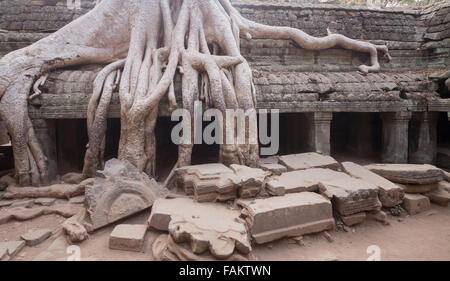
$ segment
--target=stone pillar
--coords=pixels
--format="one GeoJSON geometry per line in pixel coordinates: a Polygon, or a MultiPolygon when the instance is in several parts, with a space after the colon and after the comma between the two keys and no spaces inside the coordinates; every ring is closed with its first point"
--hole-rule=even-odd
{"type": "Polygon", "coordinates": [[[330,131],[331,123],[333,116],[333,112],[316,112],[307,114],[309,120],[308,141],[308,150],[311,151],[320,152],[325,155],[330,155],[330,131]]]}
{"type": "Polygon", "coordinates": [[[49,179],[52,180],[56,178],[57,174],[57,154],[56,141],[55,120],[33,119],[32,122],[35,132],[37,138],[40,143],[44,153],[48,160],[47,164],[48,168],[49,179]]]}
{"type": "Polygon", "coordinates": [[[437,147],[437,113],[433,112],[418,112],[412,114],[409,136],[409,159],[410,163],[425,164],[431,164],[435,163],[436,159],[437,147]]]}
{"type": "Polygon", "coordinates": [[[382,153],[381,158],[382,162],[387,163],[408,163],[408,136],[409,122],[411,118],[411,112],[400,111],[402,112],[397,112],[381,113],[382,123],[382,153]]]}

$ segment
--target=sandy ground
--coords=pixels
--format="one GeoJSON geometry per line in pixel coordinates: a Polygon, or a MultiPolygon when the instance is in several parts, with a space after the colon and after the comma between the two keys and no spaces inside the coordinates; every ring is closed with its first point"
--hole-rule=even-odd
{"type": "MultiPolygon", "coordinates": [[[[450,207],[445,208],[432,204],[432,209],[418,215],[399,218],[389,216],[391,224],[387,226],[375,221],[366,221],[347,232],[341,229],[329,232],[335,241],[330,242],[321,234],[304,236],[304,246],[297,245],[290,239],[285,239],[259,246],[254,246],[254,253],[258,260],[281,260],[300,261],[311,260],[315,261],[330,260],[366,260],[370,258],[378,258],[382,260],[450,260],[450,207]]],[[[151,252],[151,244],[160,233],[149,231],[146,240],[145,253],[138,253],[114,250],[108,249],[108,237],[114,226],[109,226],[94,233],[78,247],[71,247],[65,241],[64,236],[58,235],[58,227],[65,219],[56,215],[48,215],[30,221],[20,222],[10,222],[0,226],[0,241],[10,241],[20,239],[20,235],[33,228],[47,228],[55,230],[55,234],[45,242],[35,247],[25,247],[14,260],[67,260],[79,257],[83,260],[141,260],[146,261],[153,260],[151,252]]],[[[144,224],[149,216],[149,211],[145,211],[119,223],[144,224]]]]}

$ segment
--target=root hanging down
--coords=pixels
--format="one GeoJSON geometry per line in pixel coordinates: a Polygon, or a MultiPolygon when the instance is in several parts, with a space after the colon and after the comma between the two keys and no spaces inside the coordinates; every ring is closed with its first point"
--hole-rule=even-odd
{"type": "MultiPolygon", "coordinates": [[[[89,177],[102,168],[108,113],[113,91],[118,88],[120,103],[121,132],[118,155],[119,159],[128,161],[150,175],[154,175],[156,158],[156,139],[155,132],[160,100],[167,94],[170,111],[181,106],[193,115],[195,101],[199,100],[223,112],[227,109],[255,110],[257,106],[256,93],[250,66],[240,52],[240,38],[251,39],[288,39],[294,41],[299,47],[311,50],[322,50],[336,46],[370,55],[370,65],[360,65],[359,70],[364,73],[380,71],[378,52],[390,59],[387,47],[351,39],[339,34],[332,34],[319,38],[311,36],[295,28],[270,26],[254,22],[241,16],[228,0],[115,0],[97,1],[94,9],[50,36],[24,49],[13,52],[0,60],[0,116],[4,120],[12,137],[17,177],[22,185],[32,184],[37,185],[47,182],[46,159],[35,136],[33,128],[27,114],[27,100],[34,98],[40,94],[39,86],[46,81],[45,74],[57,68],[90,63],[103,63],[107,66],[100,72],[95,80],[93,93],[88,107],[87,122],[89,140],[82,177],[89,177]],[[181,77],[181,105],[176,104],[174,76],[178,73],[181,77]],[[28,98],[29,91],[34,84],[34,94],[28,98]]],[[[257,126],[246,120],[246,143],[221,145],[220,160],[225,164],[237,163],[255,166],[259,156],[258,144],[249,144],[250,132],[257,130],[248,126],[257,126]]],[[[190,144],[180,145],[177,165],[190,165],[193,140],[190,144]]],[[[232,133],[225,124],[222,129],[225,134],[232,133]]]]}

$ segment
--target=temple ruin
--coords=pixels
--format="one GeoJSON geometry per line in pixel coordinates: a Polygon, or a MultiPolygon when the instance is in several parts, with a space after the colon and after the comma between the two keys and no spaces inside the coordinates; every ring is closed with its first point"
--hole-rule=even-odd
{"type": "MultiPolygon", "coordinates": [[[[114,227],[108,242],[110,249],[145,252],[148,232],[156,230],[166,232],[153,239],[147,260],[256,260],[253,249],[284,238],[301,246],[304,235],[316,235],[356,227],[364,221],[376,220],[381,228],[397,217],[414,216],[438,205],[448,212],[450,197],[450,3],[446,0],[426,7],[372,8],[361,5],[329,4],[304,1],[207,0],[222,9],[239,37],[234,39],[242,58],[206,37],[203,51],[216,60],[220,87],[214,84],[213,72],[200,55],[188,58],[200,60],[197,76],[191,77],[186,62],[180,64],[167,53],[175,39],[167,40],[168,34],[158,35],[153,59],[142,53],[138,68],[153,60],[157,71],[140,73],[128,65],[133,48],[133,37],[127,41],[128,55],[110,54],[114,59],[83,60],[65,63],[63,58],[55,58],[51,70],[22,76],[24,89],[13,78],[0,75],[0,117],[0,225],[54,215],[64,219],[61,227],[64,239],[57,238],[51,243],[79,244],[105,227],[114,227]],[[277,155],[259,158],[257,146],[198,145],[177,147],[171,140],[171,131],[177,123],[170,119],[174,106],[185,108],[193,91],[208,108],[279,109],[279,150],[277,155]],[[127,73],[136,84],[136,98],[148,92],[158,96],[156,109],[146,110],[142,122],[146,127],[141,153],[134,148],[127,152],[121,140],[132,131],[124,131],[124,78],[127,73]],[[41,165],[27,130],[28,147],[29,169],[19,169],[18,142],[11,139],[14,110],[7,108],[12,103],[7,91],[26,92],[25,104],[33,132],[43,153],[45,165],[41,165]],[[338,44],[327,48],[302,47],[299,43],[258,26],[239,24],[243,18],[269,26],[284,26],[294,28],[318,38],[336,35],[338,44]],[[147,218],[138,225],[123,220],[143,212],[147,218]],[[169,71],[173,71],[173,81],[165,83],[168,88],[157,92],[169,71]],[[147,88],[138,94],[143,76],[148,78],[147,88]],[[227,91],[234,93],[237,103],[230,105],[227,91]]],[[[46,40],[37,52],[32,47],[25,56],[46,56],[39,52],[58,40],[71,40],[55,32],[76,20],[81,28],[85,15],[108,14],[106,1],[81,0],[81,6],[68,8],[66,0],[0,0],[0,68],[8,63],[7,54],[46,40]]],[[[0,242],[0,259],[17,259],[20,250],[59,236],[53,230],[41,229],[16,238],[20,242],[0,242]]],[[[202,11],[204,7],[195,0],[185,0],[176,5],[171,1],[147,0],[148,5],[168,5],[169,16],[183,18],[184,4],[202,11]]],[[[51,260],[62,258],[65,254],[52,252],[51,247],[32,259],[51,260]]],[[[183,50],[195,46],[202,51],[202,43],[189,42],[180,45],[183,50]]],[[[103,36],[99,43],[109,46],[120,43],[103,36]]],[[[171,21],[174,35],[178,25],[176,20],[171,21]]],[[[11,57],[18,69],[22,60],[11,57]]]]}

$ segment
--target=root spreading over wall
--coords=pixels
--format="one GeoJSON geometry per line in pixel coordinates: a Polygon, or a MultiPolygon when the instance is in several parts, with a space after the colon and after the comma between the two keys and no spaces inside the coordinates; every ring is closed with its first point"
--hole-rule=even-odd
{"type": "MultiPolygon", "coordinates": [[[[322,38],[313,37],[298,29],[263,25],[243,18],[228,0],[99,0],[93,10],[51,35],[26,48],[8,54],[0,60],[0,116],[6,122],[13,144],[17,179],[20,185],[39,185],[49,183],[45,156],[37,140],[27,112],[27,103],[32,87],[35,93],[49,71],[66,66],[94,63],[107,64],[95,80],[93,94],[89,104],[87,117],[89,142],[86,154],[83,175],[90,178],[97,169],[102,169],[107,116],[112,94],[117,87],[121,105],[121,132],[118,155],[119,159],[128,161],[149,175],[153,175],[155,170],[155,129],[158,113],[158,105],[163,96],[168,95],[171,109],[175,109],[174,77],[178,72],[182,78],[182,107],[193,113],[195,101],[200,100],[224,113],[227,108],[249,110],[256,109],[256,93],[249,64],[240,54],[240,38],[253,39],[291,39],[303,49],[320,50],[337,46],[370,54],[371,65],[360,65],[359,70],[364,73],[379,71],[378,52],[390,59],[386,46],[354,40],[339,34],[330,34],[322,38]]],[[[226,164],[236,163],[254,166],[258,159],[259,145],[247,144],[223,144],[220,150],[220,160],[226,164]]],[[[177,166],[190,164],[193,145],[180,145],[177,166]]],[[[252,129],[246,126],[247,141],[252,129]]],[[[224,125],[224,133],[231,129],[224,125]]]]}

